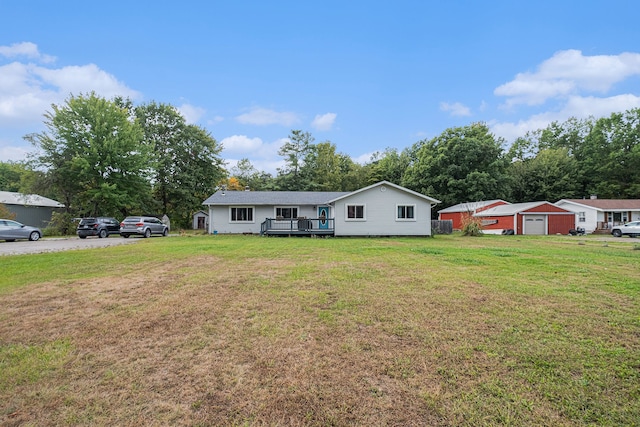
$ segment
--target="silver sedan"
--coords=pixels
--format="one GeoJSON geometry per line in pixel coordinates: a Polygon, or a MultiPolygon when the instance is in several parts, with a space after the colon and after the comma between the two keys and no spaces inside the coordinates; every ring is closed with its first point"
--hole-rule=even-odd
{"type": "Polygon", "coordinates": [[[27,239],[31,241],[36,241],[40,239],[42,235],[42,231],[38,228],[25,225],[16,221],[5,219],[0,219],[0,240],[4,240],[10,242],[20,239],[27,239]]]}

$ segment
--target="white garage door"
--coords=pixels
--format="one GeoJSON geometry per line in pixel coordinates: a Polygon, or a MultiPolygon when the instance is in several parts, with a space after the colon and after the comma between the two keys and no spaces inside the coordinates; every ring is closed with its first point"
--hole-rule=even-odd
{"type": "Polygon", "coordinates": [[[546,226],[545,215],[525,215],[524,218],[524,234],[533,235],[546,235],[546,226]]]}

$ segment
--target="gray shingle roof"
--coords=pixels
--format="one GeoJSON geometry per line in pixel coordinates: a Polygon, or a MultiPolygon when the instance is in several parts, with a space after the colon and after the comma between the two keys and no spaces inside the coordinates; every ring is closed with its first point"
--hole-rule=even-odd
{"type": "Polygon", "coordinates": [[[323,205],[370,189],[376,187],[382,187],[387,186],[396,188],[405,192],[427,200],[432,204],[440,203],[440,201],[389,182],[385,181],[379,182],[352,192],[332,192],[308,191],[218,191],[203,202],[203,205],[267,205],[271,206],[276,205],[323,205]]]}
{"type": "Polygon", "coordinates": [[[203,205],[320,205],[325,204],[334,199],[350,194],[349,192],[321,192],[299,191],[218,191],[203,202],[203,205]]]}

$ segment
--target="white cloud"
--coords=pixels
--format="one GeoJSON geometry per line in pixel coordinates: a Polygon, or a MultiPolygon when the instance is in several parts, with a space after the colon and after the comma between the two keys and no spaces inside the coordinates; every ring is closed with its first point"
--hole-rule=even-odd
{"type": "Polygon", "coordinates": [[[470,116],[471,112],[469,108],[463,104],[458,102],[453,103],[441,102],[440,105],[440,111],[450,112],[451,116],[470,116]]]}
{"type": "Polygon", "coordinates": [[[488,122],[493,132],[511,142],[530,131],[546,128],[553,121],[563,122],[571,118],[605,117],[615,112],[621,112],[635,108],[640,108],[640,96],[633,94],[608,94],[615,85],[631,77],[640,75],[640,53],[624,53],[617,55],[584,56],[579,50],[565,50],[557,53],[540,64],[535,72],[519,73],[514,80],[498,87],[494,91],[494,95],[507,97],[505,106],[510,108],[520,105],[539,105],[550,103],[547,110],[513,122],[503,121],[488,122]]]}
{"type": "Polygon", "coordinates": [[[187,123],[192,124],[196,123],[203,117],[206,112],[203,108],[184,103],[180,106],[176,108],[182,115],[185,119],[187,123]]]}
{"type": "Polygon", "coordinates": [[[0,143],[0,160],[5,161],[22,161],[26,159],[29,151],[22,147],[7,145],[0,143]]]}
{"type": "Polygon", "coordinates": [[[490,122],[488,123],[493,134],[504,139],[509,143],[513,142],[519,137],[524,136],[527,132],[545,128],[554,120],[551,115],[543,114],[533,116],[525,120],[521,120],[517,122],[490,122]]]}
{"type": "Polygon", "coordinates": [[[227,168],[232,168],[242,158],[250,158],[251,164],[258,170],[267,172],[275,175],[277,172],[277,168],[281,168],[284,164],[284,160],[277,154],[284,143],[289,140],[285,138],[278,139],[270,143],[263,142],[261,138],[253,138],[243,135],[233,135],[233,136],[225,138],[220,141],[223,147],[223,156],[227,161],[227,168]]]}
{"type": "Polygon", "coordinates": [[[640,53],[623,53],[619,55],[608,55],[584,56],[580,50],[567,50],[558,52],[541,64],[535,72],[518,73],[515,79],[498,87],[494,91],[494,95],[507,97],[506,106],[511,107],[518,104],[539,105],[552,98],[565,97],[578,94],[582,91],[604,93],[610,90],[613,86],[629,77],[640,74],[640,53]]]}
{"type": "Polygon", "coordinates": [[[94,64],[79,66],[69,66],[57,69],[53,69],[41,67],[33,67],[31,70],[31,77],[38,78],[37,86],[48,85],[58,89],[60,93],[77,95],[80,93],[88,93],[93,91],[102,96],[108,98],[119,96],[129,97],[135,99],[140,97],[139,93],[129,88],[123,83],[117,80],[116,77],[102,70],[94,64]]]}
{"type": "MultiPolygon", "coordinates": [[[[251,159],[250,161],[253,167],[257,170],[261,172],[265,172],[275,176],[277,175],[277,170],[284,167],[285,163],[283,159],[251,159]]],[[[232,168],[236,166],[241,159],[226,159],[225,166],[229,172],[232,168]]]]}
{"type": "Polygon", "coordinates": [[[256,152],[264,144],[260,138],[250,138],[244,135],[234,135],[223,139],[219,142],[222,144],[224,151],[229,153],[246,154],[250,154],[256,152]]]}
{"type": "Polygon", "coordinates": [[[47,55],[40,53],[36,44],[29,42],[24,42],[20,43],[16,43],[10,46],[0,46],[0,55],[9,58],[20,57],[24,57],[44,63],[51,63],[57,59],[53,56],[47,55]]]}
{"type": "Polygon", "coordinates": [[[372,156],[377,153],[375,151],[373,152],[365,153],[352,159],[354,162],[363,165],[368,163],[371,162],[372,156]]]}
{"type": "Polygon", "coordinates": [[[221,122],[225,120],[224,119],[222,116],[216,116],[212,118],[207,120],[207,124],[210,125],[216,125],[216,124],[221,122]]]}
{"type": "Polygon", "coordinates": [[[583,118],[593,117],[596,118],[605,117],[615,112],[621,112],[635,108],[640,108],[640,96],[636,96],[631,94],[624,94],[605,98],[572,96],[568,98],[562,109],[558,111],[544,112],[516,122],[499,122],[495,121],[489,124],[493,133],[506,139],[507,141],[512,142],[518,137],[524,136],[527,132],[545,128],[551,123],[555,121],[562,122],[567,120],[572,117],[583,118]]]}
{"type": "Polygon", "coordinates": [[[322,131],[326,131],[332,128],[336,118],[338,114],[332,113],[327,113],[322,115],[316,115],[314,119],[311,124],[313,128],[322,131]]]}
{"type": "Polygon", "coordinates": [[[593,96],[585,97],[575,96],[569,98],[560,114],[563,116],[563,120],[573,117],[585,117],[592,116],[597,118],[607,116],[615,112],[623,112],[630,109],[636,108],[640,108],[640,97],[632,94],[623,94],[605,98],[591,97],[593,96]]]}
{"type": "MultiPolygon", "coordinates": [[[[141,97],[138,92],[129,88],[114,76],[102,70],[94,64],[56,68],[41,66],[31,63],[13,62],[0,67],[0,126],[11,127],[28,125],[33,126],[42,123],[44,113],[49,110],[52,104],[60,104],[71,94],[75,95],[94,92],[103,97],[110,98],[117,96],[129,97],[135,99],[141,97]]],[[[28,53],[38,49],[34,44],[27,44],[20,49],[4,46],[3,55],[7,55],[19,51],[28,53]]]]}
{"type": "Polygon", "coordinates": [[[300,120],[296,114],[292,112],[278,112],[273,110],[257,107],[255,107],[248,112],[237,116],[236,119],[239,123],[255,125],[268,125],[275,124],[285,126],[291,126],[299,122],[300,120]]]}

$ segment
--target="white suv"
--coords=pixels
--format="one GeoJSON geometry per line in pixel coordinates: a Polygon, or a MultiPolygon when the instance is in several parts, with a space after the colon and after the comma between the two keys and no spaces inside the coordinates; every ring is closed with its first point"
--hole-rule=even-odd
{"type": "Polygon", "coordinates": [[[633,237],[640,236],[640,221],[630,222],[625,224],[621,226],[617,226],[612,229],[611,234],[615,237],[620,237],[624,235],[629,235],[627,236],[633,237]]]}

